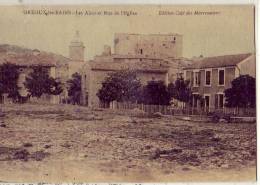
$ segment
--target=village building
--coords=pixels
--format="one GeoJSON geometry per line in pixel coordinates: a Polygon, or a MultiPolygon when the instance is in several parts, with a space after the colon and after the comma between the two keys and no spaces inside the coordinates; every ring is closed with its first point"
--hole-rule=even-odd
{"type": "MultiPolygon", "coordinates": [[[[69,65],[70,59],[59,55],[47,52],[40,51],[36,49],[33,50],[17,46],[4,44],[5,45],[0,45],[0,65],[6,63],[15,64],[18,69],[19,75],[17,84],[19,88],[19,94],[24,97],[28,96],[28,92],[24,85],[27,76],[32,72],[34,67],[39,66],[43,67],[47,71],[51,77],[56,78],[62,83],[65,88],[65,81],[69,78],[68,73],[69,65]]],[[[56,104],[61,102],[61,99],[66,97],[66,89],[61,95],[57,96],[48,95],[44,95],[40,98],[30,98],[31,103],[33,101],[44,103],[51,103],[56,104]]],[[[0,98],[0,103],[7,103],[12,101],[4,93],[0,98]]]]}
{"type": "Polygon", "coordinates": [[[191,64],[183,68],[183,73],[185,79],[190,81],[190,83],[193,95],[192,106],[195,108],[205,108],[208,110],[223,109],[225,102],[224,90],[231,87],[231,82],[233,80],[241,75],[245,75],[247,74],[253,77],[257,76],[256,75],[256,68],[255,55],[250,53],[246,54],[228,55],[223,56],[209,57],[202,57],[194,59],[191,64]],[[204,103],[201,102],[201,98],[204,99],[204,103]]]}
{"type": "MultiPolygon", "coordinates": [[[[36,49],[29,49],[17,46],[4,44],[5,45],[0,45],[0,65],[5,63],[9,63],[14,64],[18,67],[19,75],[18,81],[19,93],[21,96],[26,97],[28,94],[28,92],[24,85],[25,80],[28,75],[32,72],[35,66],[40,66],[46,70],[47,70],[50,76],[59,80],[62,84],[63,88],[63,92],[59,95],[54,96],[48,95],[44,95],[40,98],[35,98],[31,97],[30,100],[31,102],[46,103],[50,103],[55,104],[67,102],[68,98],[68,93],[67,80],[71,78],[72,74],[76,73],[76,72],[80,74],[83,67],[86,63],[84,59],[84,51],[85,47],[83,43],[80,38],[78,30],[74,36],[69,45],[69,57],[64,57],[64,56],[48,52],[40,51],[36,49]]],[[[5,94],[0,97],[0,103],[5,103],[12,101],[6,97],[8,96],[5,94]]]]}
{"type": "MultiPolygon", "coordinates": [[[[102,83],[109,74],[116,71],[127,69],[136,71],[142,85],[146,85],[149,80],[162,81],[167,85],[181,76],[185,79],[190,81],[191,88],[193,93],[192,106],[196,108],[218,109],[224,107],[225,98],[224,95],[224,90],[231,87],[231,81],[241,75],[246,74],[255,77],[255,54],[244,54],[230,55],[211,57],[202,57],[187,59],[182,57],[182,35],[176,34],[138,34],[116,33],[114,39],[114,52],[112,52],[110,46],[105,45],[102,54],[95,56],[93,60],[86,61],[84,57],[85,49],[84,43],[81,41],[78,30],[69,45],[69,54],[68,58],[57,54],[40,51],[36,49],[32,50],[21,47],[9,45],[0,45],[0,65],[8,62],[16,65],[19,69],[19,76],[18,83],[20,95],[25,97],[29,94],[24,86],[25,79],[33,70],[33,66],[41,66],[47,70],[51,77],[59,79],[63,86],[63,92],[57,96],[44,95],[41,99],[31,98],[30,101],[53,103],[66,103],[68,99],[67,80],[71,78],[74,73],[79,73],[81,76],[81,104],[93,107],[98,107],[101,103],[97,96],[98,90],[102,88],[102,83]],[[204,101],[202,106],[201,97],[204,101]]],[[[0,103],[9,102],[5,94],[0,97],[0,103]]]]}
{"type": "Polygon", "coordinates": [[[136,34],[120,33],[116,33],[114,39],[114,53],[118,55],[139,55],[147,57],[165,58],[169,57],[170,58],[181,58],[182,56],[182,51],[183,39],[182,35],[178,34],[146,34],[148,35],[142,34],[136,34]]]}
{"type": "Polygon", "coordinates": [[[157,80],[163,81],[166,85],[170,82],[177,78],[178,71],[181,69],[182,57],[182,36],[178,34],[150,34],[146,35],[138,34],[116,33],[114,40],[114,53],[112,54],[110,46],[104,46],[104,52],[100,55],[96,56],[93,60],[89,61],[88,65],[84,67],[82,75],[83,77],[82,86],[83,104],[87,104],[92,107],[98,107],[101,103],[97,96],[98,90],[102,87],[102,83],[108,75],[109,73],[124,69],[134,70],[137,71],[137,75],[140,80],[142,85],[146,85],[148,81],[157,80]]]}

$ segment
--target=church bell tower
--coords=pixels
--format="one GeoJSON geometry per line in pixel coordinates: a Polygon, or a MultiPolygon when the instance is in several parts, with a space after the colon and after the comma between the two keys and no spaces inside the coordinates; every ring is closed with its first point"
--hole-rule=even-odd
{"type": "Polygon", "coordinates": [[[75,31],[77,32],[75,33],[74,37],[70,43],[69,48],[69,57],[75,62],[83,62],[84,60],[84,51],[85,47],[83,43],[80,38],[79,31],[75,31]]]}

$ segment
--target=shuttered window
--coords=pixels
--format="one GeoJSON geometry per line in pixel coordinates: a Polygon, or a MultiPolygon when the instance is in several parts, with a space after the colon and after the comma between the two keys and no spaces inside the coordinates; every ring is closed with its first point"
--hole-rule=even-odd
{"type": "Polygon", "coordinates": [[[194,71],[193,76],[194,74],[193,81],[194,79],[193,86],[195,86],[195,87],[200,85],[200,72],[195,72],[194,71]]]}
{"type": "Polygon", "coordinates": [[[211,85],[211,70],[210,72],[209,70],[205,72],[205,85],[211,85]]]}
{"type": "Polygon", "coordinates": [[[225,70],[223,69],[222,69],[218,71],[218,77],[219,85],[224,85],[225,74],[225,70]]]}
{"type": "Polygon", "coordinates": [[[207,109],[210,105],[210,96],[209,95],[205,95],[205,107],[207,107],[207,109]]]}

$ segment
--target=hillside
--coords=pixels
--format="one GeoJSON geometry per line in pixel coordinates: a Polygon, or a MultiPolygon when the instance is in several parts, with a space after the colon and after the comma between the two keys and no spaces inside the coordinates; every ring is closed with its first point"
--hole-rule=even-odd
{"type": "Polygon", "coordinates": [[[48,66],[58,66],[65,65],[71,60],[68,58],[64,57],[64,56],[49,52],[41,51],[37,49],[31,49],[18,46],[14,45],[2,44],[0,44],[0,64],[7,63],[7,62],[21,66],[35,66],[39,65],[48,66]]]}

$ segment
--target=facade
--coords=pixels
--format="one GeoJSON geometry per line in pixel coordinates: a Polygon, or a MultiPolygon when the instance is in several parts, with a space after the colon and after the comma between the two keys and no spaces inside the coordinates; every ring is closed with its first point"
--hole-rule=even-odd
{"type": "Polygon", "coordinates": [[[251,76],[255,77],[256,73],[255,68],[255,55],[251,54],[240,54],[236,55],[230,55],[213,57],[203,58],[194,59],[191,65],[184,68],[184,78],[190,81],[191,87],[193,94],[192,106],[195,108],[205,108],[209,110],[214,109],[220,109],[224,108],[225,101],[224,90],[231,87],[231,82],[240,75],[248,74],[251,76]],[[203,98],[205,102],[201,103],[201,98],[203,98]]]}
{"type": "Polygon", "coordinates": [[[96,94],[97,94],[98,90],[102,88],[102,83],[108,75],[109,73],[114,72],[120,70],[126,69],[137,70],[137,78],[139,78],[142,85],[146,85],[147,82],[153,80],[160,80],[165,82],[165,84],[168,84],[168,69],[169,67],[166,62],[160,59],[142,58],[130,56],[119,56],[115,55],[108,58],[112,61],[107,61],[97,60],[97,59],[91,62],[90,63],[91,72],[89,78],[89,87],[88,100],[89,106],[96,107],[100,104],[99,100],[96,94]]]}
{"type": "Polygon", "coordinates": [[[73,39],[70,43],[69,48],[69,57],[75,62],[84,62],[84,51],[85,47],[83,43],[80,38],[79,33],[79,31],[76,31],[75,35],[73,39]]]}
{"type": "Polygon", "coordinates": [[[146,34],[148,35],[140,34],[115,33],[114,44],[114,48],[115,54],[122,55],[136,55],[151,56],[159,58],[164,58],[168,57],[175,58],[181,58],[182,56],[182,35],[176,34],[146,34]]]}
{"type": "MultiPolygon", "coordinates": [[[[28,94],[27,90],[24,86],[24,83],[27,76],[33,71],[33,67],[40,66],[46,69],[51,77],[56,78],[62,83],[63,87],[63,91],[60,95],[56,96],[43,95],[40,99],[36,98],[30,98],[30,101],[41,103],[52,103],[56,104],[58,103],[65,102],[68,98],[67,86],[66,83],[69,78],[71,78],[72,74],[77,72],[81,73],[83,66],[87,63],[84,60],[84,50],[85,48],[83,43],[80,39],[79,32],[77,31],[69,45],[69,58],[57,54],[46,52],[40,51],[36,49],[33,50],[25,48],[12,45],[0,45],[0,65],[7,62],[14,64],[18,67],[19,75],[18,82],[19,92],[21,96],[26,97],[28,94]]],[[[8,102],[12,101],[7,98],[7,95],[3,95],[0,99],[0,103],[8,102]]]]}
{"type": "Polygon", "coordinates": [[[85,48],[84,44],[81,40],[80,38],[79,31],[76,31],[76,32],[73,39],[71,41],[69,45],[69,54],[70,62],[68,63],[69,67],[69,73],[68,71],[70,78],[72,75],[72,74],[77,72],[79,73],[82,69],[83,65],[86,63],[84,57],[85,48]]]}
{"type": "Polygon", "coordinates": [[[111,53],[111,48],[108,46],[104,46],[104,50],[102,54],[96,57],[87,64],[85,64],[82,74],[83,78],[82,88],[84,104],[87,104],[92,107],[98,107],[100,104],[97,94],[98,90],[102,87],[102,83],[109,73],[124,69],[136,70],[138,77],[143,85],[152,80],[159,80],[164,81],[166,85],[175,78],[180,68],[182,53],[182,35],[174,34],[157,35],[153,34],[149,35],[133,34],[119,33],[121,34],[115,34],[114,54],[111,53]]]}
{"type": "MultiPolygon", "coordinates": [[[[48,72],[50,76],[54,78],[58,78],[63,85],[65,90],[62,94],[58,96],[54,96],[44,95],[39,99],[34,98],[30,98],[30,101],[33,101],[47,103],[52,103],[56,104],[61,102],[62,99],[66,97],[66,91],[65,84],[68,77],[68,72],[70,59],[67,58],[60,55],[55,54],[41,51],[37,50],[32,50],[16,46],[10,45],[0,45],[0,65],[5,63],[9,63],[14,64],[17,66],[19,74],[17,84],[19,88],[19,92],[21,96],[26,97],[28,93],[27,89],[23,86],[26,78],[33,70],[34,66],[40,66],[44,68],[48,72]]],[[[1,103],[10,102],[6,95],[2,95],[1,99],[1,103]]]]}
{"type": "MultiPolygon", "coordinates": [[[[241,75],[246,74],[255,77],[256,73],[255,66],[255,55],[251,54],[245,54],[218,56],[214,57],[186,59],[182,57],[182,35],[176,34],[152,34],[148,35],[120,33],[115,35],[114,53],[111,52],[111,46],[104,45],[104,50],[101,55],[95,56],[93,60],[85,62],[84,57],[84,53],[85,47],[79,36],[78,30],[69,45],[69,58],[64,57],[56,54],[36,50],[32,50],[16,46],[6,45],[0,45],[0,65],[7,62],[16,64],[19,69],[19,78],[17,83],[20,88],[19,94],[25,97],[29,94],[24,86],[25,80],[29,73],[33,71],[33,66],[41,66],[45,68],[53,78],[57,78],[62,82],[64,91],[58,96],[43,96],[42,100],[31,98],[31,101],[55,103],[67,102],[68,98],[66,81],[71,78],[72,74],[78,72],[82,77],[81,90],[82,88],[81,104],[93,107],[98,107],[100,103],[97,96],[98,90],[102,87],[102,83],[110,73],[124,69],[136,70],[138,77],[143,85],[152,80],[158,80],[163,81],[167,85],[181,76],[190,81],[191,88],[193,93],[192,106],[196,108],[218,109],[223,108],[225,103],[224,90],[231,87],[231,81],[241,75]]],[[[4,94],[0,99],[0,103],[8,101],[4,94]]]]}

